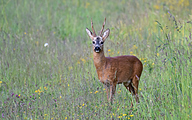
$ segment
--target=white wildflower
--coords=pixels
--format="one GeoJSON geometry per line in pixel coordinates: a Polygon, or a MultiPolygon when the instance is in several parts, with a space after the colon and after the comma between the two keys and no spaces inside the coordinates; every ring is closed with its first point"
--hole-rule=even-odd
{"type": "Polygon", "coordinates": [[[45,42],[44,47],[47,47],[48,45],[48,43],[46,43],[45,42]]]}

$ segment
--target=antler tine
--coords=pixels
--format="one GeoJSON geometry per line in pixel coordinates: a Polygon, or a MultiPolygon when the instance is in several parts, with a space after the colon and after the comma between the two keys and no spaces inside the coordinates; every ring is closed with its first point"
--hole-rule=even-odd
{"type": "Polygon", "coordinates": [[[100,36],[101,36],[105,25],[106,19],[107,18],[105,18],[102,28],[100,32],[100,36]]]}
{"type": "Polygon", "coordinates": [[[94,29],[93,26],[92,17],[91,19],[91,23],[93,34],[94,37],[96,37],[96,34],[94,29]]]}

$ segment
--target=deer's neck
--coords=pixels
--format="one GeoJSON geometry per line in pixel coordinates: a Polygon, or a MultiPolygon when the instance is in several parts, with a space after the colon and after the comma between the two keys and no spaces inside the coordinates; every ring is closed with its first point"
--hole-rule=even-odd
{"type": "Polygon", "coordinates": [[[93,54],[95,67],[98,69],[104,66],[105,66],[106,62],[106,58],[104,54],[104,53],[103,49],[102,51],[98,53],[94,52],[93,54]]]}

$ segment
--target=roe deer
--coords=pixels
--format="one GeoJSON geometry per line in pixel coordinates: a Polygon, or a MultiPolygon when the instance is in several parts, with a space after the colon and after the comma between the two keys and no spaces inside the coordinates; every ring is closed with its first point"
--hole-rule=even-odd
{"type": "Polygon", "coordinates": [[[123,83],[127,90],[128,90],[135,96],[136,102],[139,102],[138,93],[138,87],[139,81],[143,68],[143,66],[141,62],[137,57],[129,55],[120,56],[112,57],[105,57],[104,52],[104,43],[110,32],[109,28],[107,29],[103,32],[104,26],[105,26],[106,18],[105,19],[102,28],[100,32],[99,36],[97,36],[93,27],[93,23],[91,18],[91,25],[93,33],[87,28],[86,27],[86,31],[90,38],[92,39],[93,49],[94,65],[95,65],[99,80],[99,81],[103,83],[106,89],[108,102],[109,101],[112,105],[114,95],[116,90],[116,86],[117,84],[121,84],[123,83]],[[110,95],[108,95],[108,93],[110,90],[110,95]]]}

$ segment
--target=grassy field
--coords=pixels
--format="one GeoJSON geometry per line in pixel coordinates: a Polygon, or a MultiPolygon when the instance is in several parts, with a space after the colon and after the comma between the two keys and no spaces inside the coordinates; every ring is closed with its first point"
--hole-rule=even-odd
{"type": "Polygon", "coordinates": [[[112,0],[108,2],[101,0],[93,1],[85,0],[2,0],[0,2],[0,119],[28,119],[32,120],[39,119],[63,119],[73,120],[92,119],[98,120],[117,119],[163,119],[172,120],[181,119],[183,120],[192,119],[192,25],[192,0],[112,0]],[[133,98],[123,85],[118,85],[113,106],[108,104],[105,90],[103,85],[98,80],[95,68],[93,62],[92,42],[86,33],[85,28],[91,28],[91,17],[93,20],[96,32],[100,30],[105,17],[107,18],[106,25],[111,31],[109,38],[105,41],[105,56],[135,55],[142,61],[144,68],[139,85],[139,91],[140,103],[136,104],[133,98]],[[133,108],[130,108],[132,100],[134,104],[133,108]]]}

